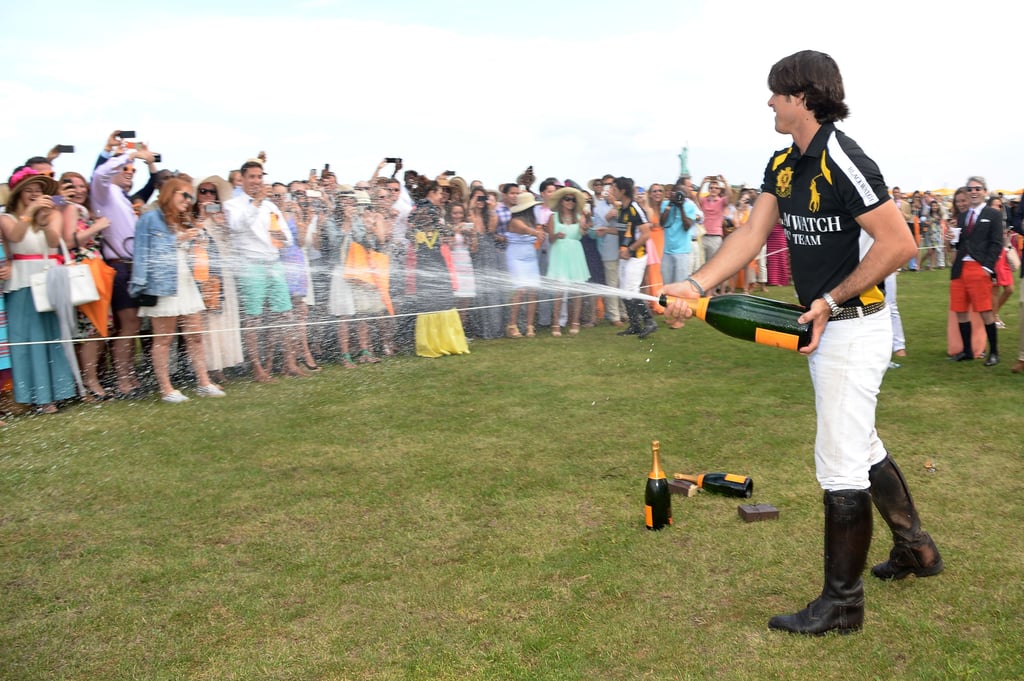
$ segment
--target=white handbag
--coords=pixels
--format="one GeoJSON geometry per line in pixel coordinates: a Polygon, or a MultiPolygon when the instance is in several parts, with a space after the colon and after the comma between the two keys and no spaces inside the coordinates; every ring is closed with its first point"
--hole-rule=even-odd
{"type": "Polygon", "coordinates": [[[53,301],[47,286],[48,270],[53,266],[61,267],[67,272],[71,303],[75,306],[97,301],[100,297],[94,281],[91,269],[88,265],[71,262],[70,255],[62,238],[60,246],[66,265],[55,264],[53,258],[44,257],[46,264],[43,271],[31,275],[30,282],[34,304],[37,312],[49,312],[54,310],[53,301]]]}

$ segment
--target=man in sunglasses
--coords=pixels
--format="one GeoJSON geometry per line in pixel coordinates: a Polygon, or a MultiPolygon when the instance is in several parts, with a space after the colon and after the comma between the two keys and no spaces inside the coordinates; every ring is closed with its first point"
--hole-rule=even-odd
{"type": "Polygon", "coordinates": [[[116,323],[116,336],[111,345],[117,379],[116,390],[120,397],[138,397],[140,385],[134,370],[135,337],[139,334],[141,324],[138,315],[138,301],[129,294],[128,286],[132,273],[133,243],[137,217],[128,194],[133,184],[136,160],[141,159],[149,164],[152,177],[154,173],[155,155],[143,147],[125,150],[119,137],[120,131],[114,131],[108,138],[104,151],[100,155],[90,183],[90,200],[95,213],[109,220],[110,226],[103,232],[103,258],[115,271],[111,304],[116,323]]]}
{"type": "Polygon", "coordinates": [[[985,205],[987,197],[987,190],[984,178],[979,176],[971,176],[966,183],[970,208],[958,217],[958,239],[955,243],[956,253],[951,272],[950,309],[957,314],[958,325],[963,343],[963,351],[952,357],[954,361],[973,361],[969,312],[971,307],[981,315],[989,344],[989,353],[984,366],[995,366],[999,362],[997,336],[992,296],[996,262],[1003,248],[1004,237],[1003,212],[985,205]]]}

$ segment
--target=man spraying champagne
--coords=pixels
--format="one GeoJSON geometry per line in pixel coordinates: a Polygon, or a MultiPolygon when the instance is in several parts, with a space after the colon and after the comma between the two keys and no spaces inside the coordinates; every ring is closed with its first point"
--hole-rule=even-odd
{"type": "Polygon", "coordinates": [[[943,571],[942,559],[930,536],[923,530],[905,480],[875,431],[876,398],[889,361],[893,328],[884,304],[883,279],[916,253],[916,244],[888,193],[880,170],[858,145],[833,125],[848,115],[841,75],[832,57],[821,52],[801,51],[774,64],[768,78],[776,131],[792,137],[792,145],[773,154],[765,171],[763,189],[746,224],[735,231],[711,260],[684,282],[666,286],[663,292],[673,299],[665,311],[670,320],[680,320],[693,315],[687,300],[701,297],[745,267],[756,256],[777,221],[785,228],[795,287],[801,304],[808,309],[797,321],[811,326],[810,342],[798,349],[808,360],[816,404],[815,466],[825,508],[825,546],[824,585],[820,596],[799,612],[770,618],[769,628],[817,636],[833,630],[844,633],[862,629],[864,606],[862,574],[872,534],[872,500],[891,529],[895,545],[888,560],[871,568],[879,579],[900,579],[912,573],[922,578],[943,571]]]}

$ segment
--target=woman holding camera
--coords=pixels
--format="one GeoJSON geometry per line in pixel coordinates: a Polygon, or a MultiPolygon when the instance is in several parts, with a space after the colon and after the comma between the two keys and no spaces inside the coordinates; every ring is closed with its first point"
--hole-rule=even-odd
{"type": "Polygon", "coordinates": [[[190,400],[171,384],[169,363],[171,343],[180,325],[184,333],[188,355],[198,382],[197,395],[205,397],[224,397],[224,391],[209,379],[201,337],[204,303],[192,271],[193,242],[206,238],[205,231],[194,224],[191,214],[192,201],[191,184],[182,179],[172,178],[161,187],[156,209],[145,212],[136,224],[132,273],[128,289],[132,296],[140,299],[139,316],[151,318],[153,334],[151,360],[163,401],[167,403],[180,403],[190,400]]]}
{"type": "Polygon", "coordinates": [[[16,170],[9,180],[10,195],[6,207],[6,214],[0,214],[0,228],[11,259],[4,287],[15,403],[34,405],[39,413],[56,413],[56,402],[74,397],[77,385],[72,368],[60,344],[51,342],[61,338],[58,319],[54,312],[37,312],[31,289],[31,276],[64,259],[55,252],[61,241],[63,221],[51,198],[59,191],[57,181],[26,166],[16,170]]]}
{"type": "Polygon", "coordinates": [[[504,235],[498,233],[497,192],[480,189],[473,189],[467,214],[475,230],[477,245],[475,250],[471,250],[472,264],[477,275],[475,304],[478,308],[469,315],[477,337],[484,339],[494,339],[503,337],[505,332],[505,299],[503,283],[506,277],[505,249],[507,244],[504,235]]]}
{"type": "Polygon", "coordinates": [[[60,191],[65,203],[61,211],[63,224],[63,238],[75,263],[86,263],[90,267],[101,300],[77,307],[77,337],[84,340],[76,344],[75,348],[83,383],[88,392],[87,400],[104,400],[110,397],[99,382],[98,371],[99,357],[111,325],[111,298],[115,271],[104,262],[100,240],[102,233],[111,224],[106,217],[94,217],[91,213],[88,200],[89,186],[84,176],[74,172],[64,172],[60,179],[60,191]]]}
{"type": "Polygon", "coordinates": [[[240,328],[239,300],[233,267],[226,260],[230,252],[230,240],[227,221],[223,211],[223,202],[231,200],[233,193],[230,183],[215,175],[203,179],[197,186],[195,218],[209,236],[219,258],[219,275],[211,273],[210,278],[199,286],[203,292],[206,309],[202,314],[202,324],[206,332],[201,336],[208,372],[216,383],[225,380],[224,370],[241,365],[244,361],[240,328]]]}

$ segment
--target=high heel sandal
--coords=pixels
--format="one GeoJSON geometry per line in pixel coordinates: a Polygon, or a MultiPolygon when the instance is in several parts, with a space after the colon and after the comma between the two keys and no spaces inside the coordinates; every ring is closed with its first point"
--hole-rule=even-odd
{"type": "Polygon", "coordinates": [[[527,325],[526,328],[526,332],[525,336],[529,338],[533,338],[536,334],[535,333],[534,326],[532,325],[527,325]]]}
{"type": "Polygon", "coordinates": [[[579,334],[580,328],[580,323],[572,323],[568,332],[569,336],[575,336],[579,334]]]}
{"type": "Polygon", "coordinates": [[[561,327],[557,325],[553,325],[551,333],[553,337],[561,337],[562,335],[560,328],[561,327]]]}
{"type": "Polygon", "coordinates": [[[364,348],[358,352],[356,361],[361,364],[372,364],[379,363],[380,359],[375,356],[369,350],[364,348]]]}
{"type": "Polygon", "coordinates": [[[507,326],[506,334],[508,338],[522,338],[523,336],[516,325],[511,324],[507,326]]]}
{"type": "Polygon", "coordinates": [[[343,353],[339,362],[342,367],[347,369],[356,368],[356,365],[353,361],[352,355],[349,353],[343,353]]]}

